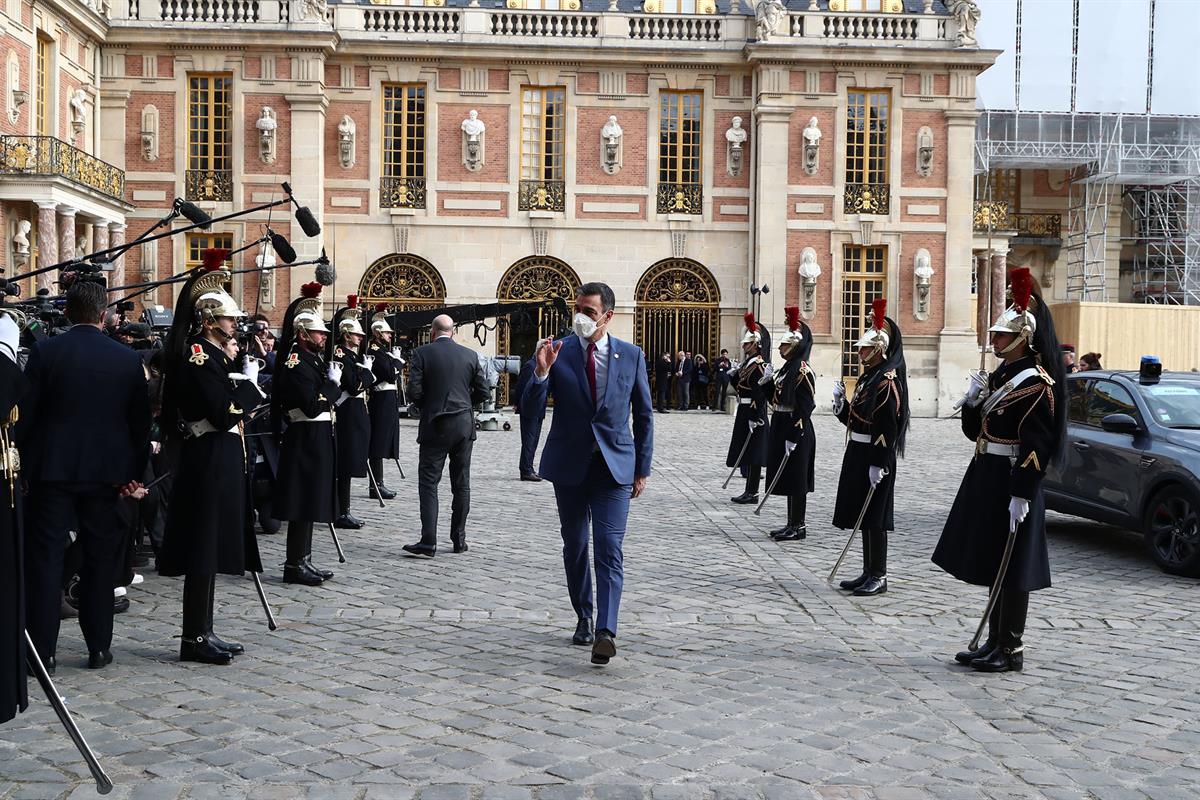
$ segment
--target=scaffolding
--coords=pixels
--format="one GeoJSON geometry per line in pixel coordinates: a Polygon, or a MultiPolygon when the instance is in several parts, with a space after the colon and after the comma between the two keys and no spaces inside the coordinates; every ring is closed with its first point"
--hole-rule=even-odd
{"type": "Polygon", "coordinates": [[[1134,247],[1133,279],[1135,298],[1145,302],[1200,306],[1200,118],[1141,114],[1002,111],[982,111],[976,130],[976,171],[995,169],[1065,169],[1070,175],[1067,245],[1067,294],[1072,300],[1109,300],[1106,273],[1110,203],[1115,191],[1121,190],[1131,233],[1121,241],[1134,247]]]}

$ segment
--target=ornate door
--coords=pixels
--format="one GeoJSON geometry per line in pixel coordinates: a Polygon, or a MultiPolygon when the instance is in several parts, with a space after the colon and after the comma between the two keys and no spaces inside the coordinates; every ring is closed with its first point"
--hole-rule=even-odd
{"type": "MultiPolygon", "coordinates": [[[[366,270],[359,287],[360,304],[373,314],[375,305],[381,302],[387,304],[390,311],[408,311],[432,309],[445,305],[446,290],[444,281],[435,267],[425,259],[411,254],[390,254],[377,260],[366,270]]],[[[429,341],[429,335],[427,330],[417,335],[414,341],[397,341],[401,347],[416,347],[429,341]]]]}
{"type": "Polygon", "coordinates": [[[642,348],[650,365],[651,391],[657,391],[654,364],[666,351],[673,355],[681,350],[704,355],[710,362],[719,350],[719,289],[713,276],[702,264],[688,259],[667,259],[651,266],[640,280],[636,292],[635,342],[642,348]]]}
{"type": "Polygon", "coordinates": [[[841,376],[846,385],[848,395],[852,395],[854,387],[861,372],[861,366],[854,346],[869,323],[873,301],[886,296],[887,246],[865,246],[846,245],[844,251],[842,284],[840,329],[841,335],[841,376]]]}
{"type": "MultiPolygon", "coordinates": [[[[556,297],[563,297],[570,308],[581,281],[573,269],[564,262],[551,257],[535,256],[516,261],[505,273],[498,284],[497,297],[500,301],[536,301],[556,297]]],[[[539,309],[531,315],[515,315],[506,322],[501,321],[497,330],[497,355],[519,355],[523,360],[531,356],[538,340],[560,334],[571,322],[554,309],[539,309]]],[[[501,403],[508,403],[510,376],[504,375],[501,384],[501,403]]]]}

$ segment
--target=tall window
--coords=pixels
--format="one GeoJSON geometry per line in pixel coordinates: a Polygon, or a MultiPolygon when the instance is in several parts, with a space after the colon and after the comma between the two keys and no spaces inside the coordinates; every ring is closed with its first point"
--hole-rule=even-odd
{"type": "Polygon", "coordinates": [[[232,109],[231,100],[232,76],[223,74],[190,74],[189,78],[188,123],[189,156],[186,188],[188,199],[232,201],[232,148],[231,143],[232,109]]]}
{"type": "Polygon", "coordinates": [[[51,111],[54,107],[53,61],[52,56],[53,41],[49,39],[39,36],[37,40],[37,50],[36,119],[36,134],[44,136],[53,136],[54,132],[51,126],[51,111]]]}
{"type": "Polygon", "coordinates": [[[383,89],[383,175],[381,183],[381,207],[425,208],[426,153],[426,84],[384,84],[383,89]]]}
{"type": "Polygon", "coordinates": [[[890,204],[889,169],[889,136],[890,92],[886,90],[850,90],[848,94],[846,133],[845,189],[844,208],[845,213],[888,214],[890,204]]]}
{"type": "Polygon", "coordinates": [[[702,187],[703,101],[701,92],[663,91],[660,95],[660,133],[657,206],[659,213],[677,213],[698,214],[702,213],[702,187]]]}
{"type": "Polygon", "coordinates": [[[842,308],[841,319],[842,376],[849,386],[859,375],[859,365],[854,344],[860,337],[869,321],[873,300],[885,297],[886,281],[887,247],[883,246],[865,246],[846,245],[844,251],[841,304],[842,308]]]}
{"type": "Polygon", "coordinates": [[[1019,211],[1020,189],[1020,171],[1015,169],[993,169],[989,172],[978,174],[975,178],[975,199],[982,201],[1005,202],[1009,204],[1009,211],[1014,213],[1019,211]]]}
{"type": "Polygon", "coordinates": [[[544,210],[561,211],[565,209],[564,173],[565,111],[565,91],[563,87],[548,87],[526,86],[522,88],[522,106],[521,177],[519,204],[520,210],[544,210]]]}
{"type": "Polygon", "coordinates": [[[231,234],[216,234],[206,233],[202,234],[188,233],[187,238],[187,252],[185,268],[188,270],[203,265],[202,255],[203,251],[210,248],[233,249],[233,238],[231,234]]]}

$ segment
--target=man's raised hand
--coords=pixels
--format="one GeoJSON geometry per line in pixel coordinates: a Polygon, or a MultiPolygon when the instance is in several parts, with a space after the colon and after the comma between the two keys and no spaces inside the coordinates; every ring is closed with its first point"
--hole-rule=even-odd
{"type": "Polygon", "coordinates": [[[539,344],[536,354],[535,371],[539,379],[543,379],[547,377],[551,368],[555,362],[562,347],[562,341],[554,342],[549,339],[545,339],[539,344]]]}

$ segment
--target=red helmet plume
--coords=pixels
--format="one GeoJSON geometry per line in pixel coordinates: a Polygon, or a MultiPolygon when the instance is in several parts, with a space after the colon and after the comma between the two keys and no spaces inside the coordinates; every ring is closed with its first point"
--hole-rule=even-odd
{"type": "Polygon", "coordinates": [[[224,262],[229,258],[230,252],[228,249],[220,248],[206,248],[201,252],[201,257],[203,268],[205,272],[211,272],[221,268],[224,262]]]}
{"type": "Polygon", "coordinates": [[[1019,311],[1023,312],[1029,309],[1033,288],[1033,283],[1029,267],[1019,267],[1012,270],[1010,274],[1010,282],[1014,307],[1019,311]]]}
{"type": "Polygon", "coordinates": [[[305,298],[315,298],[320,296],[323,286],[318,282],[305,283],[301,288],[301,295],[305,298]]]}
{"type": "Polygon", "coordinates": [[[879,298],[872,301],[872,327],[877,330],[884,330],[886,323],[885,318],[886,314],[887,302],[886,298],[879,298]]]}
{"type": "Polygon", "coordinates": [[[358,305],[358,298],[357,294],[351,294],[347,296],[347,306],[352,309],[356,309],[358,305]]]}
{"type": "Polygon", "coordinates": [[[757,325],[754,313],[752,312],[746,312],[744,315],[744,321],[747,329],[752,332],[757,332],[757,325]]]}
{"type": "Polygon", "coordinates": [[[378,302],[375,307],[375,313],[383,312],[387,310],[387,304],[383,302],[378,302]]]}
{"type": "Polygon", "coordinates": [[[798,306],[790,306],[784,308],[785,318],[788,330],[793,332],[799,330],[800,326],[800,310],[798,306]]]}

